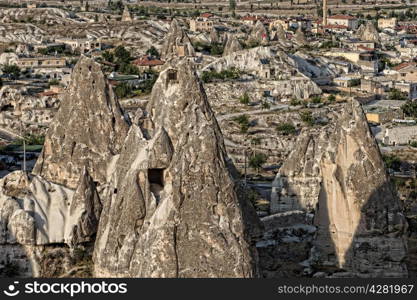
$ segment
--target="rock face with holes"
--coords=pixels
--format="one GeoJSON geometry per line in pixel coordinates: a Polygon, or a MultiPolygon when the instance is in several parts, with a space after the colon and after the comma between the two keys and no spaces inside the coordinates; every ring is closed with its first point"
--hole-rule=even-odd
{"type": "Polygon", "coordinates": [[[125,141],[118,160],[113,167],[109,191],[105,199],[95,247],[94,262],[96,276],[146,277],[257,277],[256,253],[244,222],[243,209],[247,209],[244,203],[240,203],[235,190],[236,186],[229,172],[222,135],[213,113],[209,106],[205,92],[193,66],[186,58],[171,64],[160,75],[153,89],[147,112],[138,125],[133,124],[125,141]]]}
{"type": "Polygon", "coordinates": [[[171,26],[165,40],[161,53],[161,57],[167,60],[173,57],[191,56],[195,56],[195,51],[189,38],[176,19],[171,21],[171,26]]]}
{"type": "Polygon", "coordinates": [[[86,57],[82,56],[73,71],[70,87],[64,98],[47,134],[43,150],[34,168],[33,173],[40,176],[49,181],[63,185],[72,189],[76,188],[84,167],[86,167],[88,172],[95,182],[102,184],[106,182],[106,166],[111,157],[119,152],[129,126],[121,109],[114,97],[112,89],[107,83],[99,64],[86,57]]]}
{"type": "Polygon", "coordinates": [[[269,233],[264,236],[269,237],[269,245],[264,241],[265,248],[281,249],[280,244],[285,245],[285,241],[272,238],[276,232],[287,232],[286,241],[290,240],[300,247],[308,249],[309,257],[302,262],[304,275],[319,274],[334,277],[407,277],[407,270],[405,265],[406,251],[406,244],[404,236],[407,226],[397,194],[389,179],[377,145],[370,132],[365,116],[359,103],[353,101],[346,104],[341,115],[336,122],[330,123],[320,130],[305,131],[299,138],[298,144],[282,167],[274,182],[274,190],[271,201],[271,209],[278,225],[280,219],[295,213],[302,216],[290,224],[283,222],[285,226],[270,227],[269,233]],[[300,225],[305,226],[302,230],[304,238],[300,238],[300,225]]]}

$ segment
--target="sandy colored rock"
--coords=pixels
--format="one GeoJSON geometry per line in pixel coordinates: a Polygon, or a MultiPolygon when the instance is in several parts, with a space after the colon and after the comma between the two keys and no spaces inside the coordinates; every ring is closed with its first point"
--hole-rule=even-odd
{"type": "Polygon", "coordinates": [[[94,254],[95,276],[148,277],[257,277],[256,256],[247,229],[244,224],[242,208],[235,190],[235,183],[229,172],[222,135],[209,105],[202,85],[191,62],[184,59],[169,66],[160,75],[153,89],[151,99],[147,109],[149,116],[141,126],[132,125],[119,158],[114,168],[109,193],[104,201],[104,207],[99,227],[94,254]]]}
{"type": "Polygon", "coordinates": [[[128,129],[128,123],[118,103],[115,99],[112,89],[107,82],[99,64],[83,55],[73,70],[71,84],[51,125],[46,136],[43,150],[32,172],[47,180],[75,189],[81,176],[83,168],[86,167],[93,180],[101,184],[106,183],[106,166],[111,157],[119,152],[128,129]]]}

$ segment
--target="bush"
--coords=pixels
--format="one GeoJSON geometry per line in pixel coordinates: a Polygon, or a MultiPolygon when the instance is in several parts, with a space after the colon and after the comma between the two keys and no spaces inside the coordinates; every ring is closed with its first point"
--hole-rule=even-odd
{"type": "Polygon", "coordinates": [[[287,135],[291,135],[296,133],[296,129],[292,124],[286,123],[282,123],[284,124],[279,124],[276,128],[277,131],[282,134],[287,135]]]}
{"type": "Polygon", "coordinates": [[[250,103],[250,99],[246,91],[239,99],[240,103],[243,104],[248,105],[250,103]]]}
{"type": "Polygon", "coordinates": [[[404,105],[401,106],[401,108],[406,116],[414,118],[417,118],[417,102],[415,101],[407,100],[404,105]]]}
{"type": "Polygon", "coordinates": [[[240,115],[242,116],[235,117],[234,120],[236,122],[240,125],[240,128],[242,133],[246,133],[248,130],[250,126],[250,124],[249,119],[247,115],[240,115]]]}
{"type": "Polygon", "coordinates": [[[387,168],[392,169],[396,171],[400,171],[401,165],[401,160],[397,157],[393,155],[385,155],[384,154],[383,159],[385,163],[387,168]]]}
{"type": "Polygon", "coordinates": [[[407,100],[407,94],[397,89],[393,88],[389,91],[389,98],[393,100],[407,100]]]}
{"type": "Polygon", "coordinates": [[[211,71],[204,71],[201,77],[202,81],[205,83],[212,82],[216,80],[232,80],[237,79],[240,77],[241,73],[240,71],[234,68],[230,68],[232,69],[222,70],[221,72],[211,71]]]}
{"type": "Polygon", "coordinates": [[[301,120],[305,123],[310,126],[314,125],[314,119],[311,112],[309,111],[304,111],[299,113],[301,120]]]}
{"type": "Polygon", "coordinates": [[[131,86],[124,82],[115,87],[114,92],[115,90],[115,93],[119,99],[126,97],[132,92],[132,90],[131,86]]]}
{"type": "Polygon", "coordinates": [[[301,101],[295,98],[293,98],[292,100],[291,98],[290,105],[292,106],[296,106],[301,104],[301,101]]]}
{"type": "Polygon", "coordinates": [[[17,65],[5,65],[2,69],[3,73],[7,75],[9,77],[14,80],[19,78],[21,70],[20,69],[17,65]]]}
{"type": "Polygon", "coordinates": [[[311,102],[315,104],[321,103],[322,101],[321,97],[319,96],[313,96],[315,97],[311,98],[311,102]]]}
{"type": "Polygon", "coordinates": [[[333,95],[329,95],[327,99],[328,102],[335,102],[336,101],[336,97],[333,95]]]}
{"type": "Polygon", "coordinates": [[[411,147],[417,148],[417,141],[412,141],[410,144],[411,147]]]}
{"type": "Polygon", "coordinates": [[[249,161],[249,165],[250,167],[256,169],[258,173],[259,171],[259,170],[262,166],[267,160],[267,156],[265,154],[261,153],[256,153],[251,157],[249,161]]]}

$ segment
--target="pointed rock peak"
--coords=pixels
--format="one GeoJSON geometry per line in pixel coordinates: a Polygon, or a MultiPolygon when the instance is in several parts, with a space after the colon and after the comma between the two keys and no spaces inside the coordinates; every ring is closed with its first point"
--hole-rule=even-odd
{"type": "Polygon", "coordinates": [[[298,27],[294,36],[294,39],[297,44],[302,45],[306,44],[307,42],[305,35],[301,28],[302,27],[298,27]]]}
{"type": "Polygon", "coordinates": [[[173,19],[168,33],[164,44],[162,50],[162,58],[166,60],[175,57],[191,56],[195,56],[195,51],[190,40],[188,36],[178,22],[177,19],[173,19]]]}
{"type": "Polygon", "coordinates": [[[314,224],[317,228],[317,234],[313,241],[314,251],[310,262],[319,269],[325,266],[350,273],[349,277],[359,277],[365,275],[371,277],[385,276],[404,277],[407,273],[404,262],[406,247],[403,237],[406,227],[406,222],[401,210],[401,203],[388,176],[377,144],[370,131],[364,112],[357,101],[350,101],[332,115],[332,121],[320,129],[304,131],[298,139],[293,151],[277,175],[275,190],[271,196],[271,210],[276,213],[290,212],[298,209],[314,215],[314,224]],[[360,260],[363,264],[356,264],[360,260]]]}
{"type": "Polygon", "coordinates": [[[139,134],[129,135],[116,166],[108,197],[103,201],[104,206],[96,242],[94,258],[96,275],[101,276],[165,277],[252,277],[257,275],[255,254],[252,250],[252,242],[245,229],[244,212],[235,191],[236,186],[231,176],[225,159],[226,154],[222,136],[214,115],[210,108],[202,85],[191,62],[184,58],[171,63],[160,75],[153,88],[150,102],[147,108],[149,125],[140,129],[151,132],[147,140],[137,138],[139,134]]]}
{"type": "Polygon", "coordinates": [[[364,41],[372,41],[379,44],[381,42],[380,39],[379,34],[373,22],[369,21],[364,24],[362,24],[358,30],[357,34],[360,39],[364,41]]]}
{"type": "Polygon", "coordinates": [[[58,111],[48,131],[42,152],[32,172],[48,180],[75,189],[84,166],[87,166],[89,173],[96,182],[105,183],[105,175],[106,165],[112,156],[118,153],[128,130],[128,120],[126,120],[118,102],[101,69],[100,65],[90,58],[82,56],[74,68],[71,78],[71,82],[58,111]]]}
{"type": "Polygon", "coordinates": [[[224,49],[223,56],[226,56],[231,54],[232,53],[242,50],[243,48],[239,41],[238,40],[233,34],[229,34],[227,37],[227,40],[224,49]]]}

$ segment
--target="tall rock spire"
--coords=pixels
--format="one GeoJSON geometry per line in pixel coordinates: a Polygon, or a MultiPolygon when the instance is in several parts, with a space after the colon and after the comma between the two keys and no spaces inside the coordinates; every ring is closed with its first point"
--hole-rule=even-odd
{"type": "Polygon", "coordinates": [[[82,56],[73,71],[70,86],[48,131],[42,152],[34,168],[33,173],[40,176],[49,181],[75,189],[78,183],[82,170],[86,167],[93,180],[103,184],[106,180],[106,167],[111,157],[119,152],[128,129],[128,124],[111,88],[108,84],[99,64],[89,58],[82,56]]]}
{"type": "Polygon", "coordinates": [[[132,125],[113,173],[110,190],[104,202],[104,209],[100,222],[95,248],[94,263],[97,276],[154,277],[257,277],[254,249],[244,224],[242,207],[235,191],[235,184],[229,172],[222,134],[207,100],[206,94],[193,66],[187,59],[181,59],[178,63],[169,65],[160,75],[154,86],[150,102],[147,108],[148,117],[143,120],[141,126],[132,125]]]}

